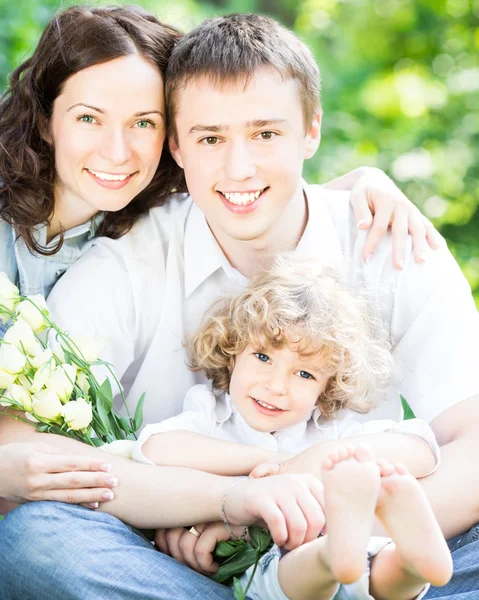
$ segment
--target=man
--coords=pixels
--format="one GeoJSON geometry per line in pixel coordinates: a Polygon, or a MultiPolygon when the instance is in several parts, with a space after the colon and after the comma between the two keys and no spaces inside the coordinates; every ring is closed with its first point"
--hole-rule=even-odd
{"type": "MultiPolygon", "coordinates": [[[[50,297],[53,314],[69,331],[95,333],[109,342],[104,358],[112,361],[131,406],[146,389],[149,397],[145,409],[145,422],[158,421],[180,411],[185,391],[197,380],[189,370],[182,339],[195,328],[205,307],[218,296],[242,287],[249,276],[279,251],[296,248],[296,252],[334,264],[351,284],[367,283],[383,320],[389,327],[396,366],[387,401],[366,418],[398,417],[401,409],[398,392],[404,394],[418,416],[429,420],[442,446],[442,467],[423,484],[447,538],[466,530],[479,520],[475,498],[479,489],[479,477],[467,458],[476,451],[479,381],[475,371],[479,334],[479,320],[466,282],[445,246],[429,256],[424,264],[414,264],[410,251],[401,273],[391,266],[391,239],[385,239],[369,262],[362,261],[363,232],[358,230],[351,215],[348,198],[304,183],[301,178],[303,160],[312,157],[320,144],[319,72],[309,50],[290,33],[268,18],[251,15],[239,15],[207,21],[188,34],[173,53],[167,75],[166,90],[172,128],[170,146],[175,159],[184,168],[191,199],[179,198],[149,214],[121,240],[101,240],[69,270],[50,297]]],[[[430,590],[428,597],[452,597],[461,584],[454,577],[447,590],[430,590]]],[[[474,597],[472,577],[461,598],[474,597]]],[[[468,560],[461,549],[453,554],[461,565],[468,560]]],[[[24,506],[24,517],[36,509],[24,506]]],[[[43,535],[37,526],[34,536],[43,535]]]]}

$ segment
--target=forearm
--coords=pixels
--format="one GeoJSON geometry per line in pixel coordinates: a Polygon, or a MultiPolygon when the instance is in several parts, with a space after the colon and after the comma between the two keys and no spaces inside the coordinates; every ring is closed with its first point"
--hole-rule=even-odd
{"type": "Polygon", "coordinates": [[[205,471],[212,474],[233,476],[247,475],[259,464],[265,462],[281,462],[293,456],[286,453],[277,453],[266,450],[261,447],[214,439],[198,434],[186,431],[171,431],[156,434],[150,437],[142,447],[142,452],[144,456],[159,466],[184,467],[205,471]]]}
{"type": "Polygon", "coordinates": [[[367,167],[359,167],[349,172],[344,175],[337,177],[323,184],[323,187],[327,189],[347,190],[351,190],[361,177],[363,177],[366,173],[367,167]]]}
{"type": "Polygon", "coordinates": [[[102,451],[93,447],[62,436],[38,433],[30,426],[16,421],[9,417],[0,417],[0,446],[15,442],[33,443],[41,441],[57,448],[66,454],[79,454],[103,459],[112,465],[112,471],[119,480],[119,485],[113,489],[115,496],[114,500],[101,504],[99,510],[106,512],[138,528],[148,528],[171,527],[193,523],[214,521],[221,519],[220,507],[222,495],[229,484],[231,480],[206,473],[181,468],[159,467],[140,464],[102,451]]]}
{"type": "Polygon", "coordinates": [[[434,455],[429,444],[418,436],[399,433],[380,433],[378,434],[369,434],[342,439],[320,442],[311,447],[284,463],[281,472],[309,472],[321,479],[321,463],[330,453],[346,445],[355,446],[366,442],[372,449],[377,459],[384,459],[392,463],[403,463],[415,477],[422,477],[429,474],[434,468],[435,464],[434,455]]]}

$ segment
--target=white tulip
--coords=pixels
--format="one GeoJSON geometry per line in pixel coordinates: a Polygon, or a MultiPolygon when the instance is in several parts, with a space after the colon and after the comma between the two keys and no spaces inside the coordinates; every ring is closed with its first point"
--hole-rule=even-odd
{"type": "MultiPolygon", "coordinates": [[[[33,392],[38,392],[45,386],[51,375],[53,362],[52,361],[48,361],[39,367],[34,376],[32,384],[30,386],[30,390],[33,392]]],[[[28,386],[26,386],[28,390],[28,386]]]]}
{"type": "Polygon", "coordinates": [[[32,384],[28,378],[22,373],[23,374],[18,375],[17,380],[20,385],[21,385],[30,392],[32,392],[32,384]]]}
{"type": "Polygon", "coordinates": [[[72,337],[72,345],[75,351],[80,353],[84,360],[88,362],[92,362],[98,359],[102,351],[105,346],[105,341],[91,337],[82,336],[84,337],[72,337]]]}
{"type": "Polygon", "coordinates": [[[36,339],[33,330],[27,322],[20,318],[6,331],[4,338],[7,342],[27,351],[36,344],[36,339]]]}
{"type": "Polygon", "coordinates": [[[51,368],[55,363],[53,356],[53,354],[50,348],[46,348],[41,352],[35,355],[30,361],[33,366],[38,369],[42,366],[49,361],[51,361],[51,368]]]}
{"type": "Polygon", "coordinates": [[[0,305],[3,305],[7,310],[12,311],[19,297],[19,291],[17,287],[12,283],[4,272],[0,272],[0,305]]]}
{"type": "Polygon", "coordinates": [[[93,415],[91,405],[83,398],[77,399],[79,400],[67,402],[63,407],[62,415],[69,428],[73,430],[77,430],[86,429],[90,424],[93,418],[93,415]]]}
{"type": "Polygon", "coordinates": [[[99,449],[109,453],[129,459],[132,459],[133,452],[136,442],[133,440],[118,440],[101,446],[100,445],[99,449]]]}
{"type": "Polygon", "coordinates": [[[51,420],[53,420],[60,416],[63,410],[63,406],[58,397],[52,390],[42,390],[33,395],[32,400],[32,411],[39,417],[51,420]]]}
{"type": "Polygon", "coordinates": [[[48,309],[44,297],[39,294],[35,295],[29,296],[27,300],[23,300],[17,307],[17,312],[30,326],[34,332],[38,333],[48,326],[44,313],[48,316],[48,309]]]}
{"type": "Polygon", "coordinates": [[[78,372],[77,379],[76,383],[77,385],[85,396],[88,394],[90,387],[86,376],[82,371],[78,372]]]}
{"type": "Polygon", "coordinates": [[[57,366],[48,380],[45,385],[48,390],[54,391],[63,403],[68,401],[72,393],[76,377],[77,368],[75,365],[64,364],[57,366]]]}
{"type": "Polygon", "coordinates": [[[17,374],[22,371],[26,363],[26,357],[18,349],[15,345],[4,343],[0,345],[0,369],[11,374],[17,374]]]}
{"type": "Polygon", "coordinates": [[[17,384],[13,384],[9,389],[6,394],[7,397],[9,397],[17,403],[21,405],[25,411],[32,411],[32,401],[30,393],[22,386],[17,384]]]}

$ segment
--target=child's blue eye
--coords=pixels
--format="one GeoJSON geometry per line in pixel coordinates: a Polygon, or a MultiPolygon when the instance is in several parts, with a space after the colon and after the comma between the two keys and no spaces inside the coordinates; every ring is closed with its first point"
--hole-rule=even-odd
{"type": "Polygon", "coordinates": [[[260,361],[264,362],[268,362],[269,360],[269,356],[265,354],[261,353],[255,353],[255,355],[260,361]]]}
{"type": "Polygon", "coordinates": [[[314,377],[311,374],[305,371],[299,371],[299,374],[301,378],[307,379],[311,379],[314,377]]]}

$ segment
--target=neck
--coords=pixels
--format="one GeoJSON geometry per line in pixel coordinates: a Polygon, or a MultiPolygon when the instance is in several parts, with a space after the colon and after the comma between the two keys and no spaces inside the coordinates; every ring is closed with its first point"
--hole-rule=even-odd
{"type": "Polygon", "coordinates": [[[54,212],[47,227],[47,243],[62,231],[67,231],[90,220],[98,212],[88,205],[80,201],[79,198],[70,196],[66,193],[62,193],[56,189],[55,194],[54,212]]]}
{"type": "Polygon", "coordinates": [[[227,237],[220,231],[212,231],[223,252],[231,265],[249,279],[257,271],[265,267],[276,257],[279,252],[294,250],[299,242],[304,231],[308,220],[308,211],[307,204],[302,187],[299,187],[293,199],[287,206],[272,228],[262,236],[253,240],[238,240],[227,237]]]}

